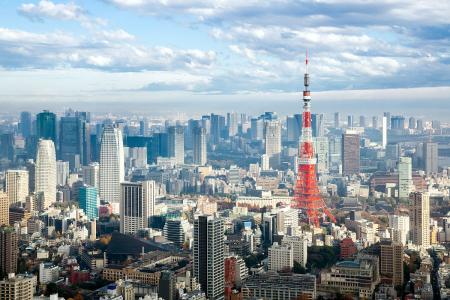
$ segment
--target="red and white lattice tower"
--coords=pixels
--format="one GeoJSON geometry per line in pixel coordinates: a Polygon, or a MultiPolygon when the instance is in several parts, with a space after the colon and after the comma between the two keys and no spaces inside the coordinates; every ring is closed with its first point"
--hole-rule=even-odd
{"type": "Polygon", "coordinates": [[[319,220],[325,213],[332,222],[336,220],[327,207],[319,192],[316,176],[316,158],[314,152],[312,136],[310,103],[311,99],[309,85],[310,80],[308,72],[308,55],[306,55],[306,68],[304,78],[303,105],[302,124],[302,132],[299,153],[299,162],[297,179],[294,191],[294,200],[292,207],[303,210],[306,214],[310,224],[314,224],[317,228],[320,224],[319,220]]]}

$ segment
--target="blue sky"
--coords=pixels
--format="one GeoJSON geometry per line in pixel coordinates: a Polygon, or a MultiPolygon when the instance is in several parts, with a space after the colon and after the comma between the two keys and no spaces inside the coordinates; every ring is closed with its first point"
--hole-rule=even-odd
{"type": "Polygon", "coordinates": [[[295,1],[281,0],[126,0],[20,1],[0,0],[0,102],[17,101],[78,101],[115,101],[165,99],[197,99],[207,97],[213,101],[227,99],[252,99],[278,97],[293,97],[301,87],[305,49],[309,49],[311,66],[312,88],[324,97],[332,91],[345,91],[349,98],[375,99],[381,89],[395,90],[391,97],[404,98],[426,94],[435,99],[447,99],[450,74],[450,1],[434,0],[299,0],[295,1]],[[428,89],[431,87],[445,87],[440,89],[428,89]]]}

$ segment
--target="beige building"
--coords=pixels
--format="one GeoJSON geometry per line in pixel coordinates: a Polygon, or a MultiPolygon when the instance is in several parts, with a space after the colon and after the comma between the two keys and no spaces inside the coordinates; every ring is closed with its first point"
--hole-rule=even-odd
{"type": "Polygon", "coordinates": [[[329,271],[325,271],[320,274],[321,279],[319,289],[322,292],[327,292],[334,295],[338,293],[345,295],[352,295],[357,297],[360,299],[372,299],[372,295],[379,281],[378,260],[378,256],[362,255],[353,261],[342,261],[335,264],[329,271]]]}
{"type": "Polygon", "coordinates": [[[430,246],[430,219],[429,198],[429,194],[420,192],[414,192],[410,194],[410,202],[411,206],[410,217],[410,225],[411,239],[413,243],[418,246],[422,247],[426,249],[430,246]]]}
{"type": "Polygon", "coordinates": [[[5,225],[9,225],[9,202],[8,195],[2,191],[0,191],[0,226],[5,225]]]}
{"type": "Polygon", "coordinates": [[[0,299],[5,300],[32,300],[36,285],[37,281],[36,277],[32,275],[15,275],[14,273],[10,273],[7,279],[0,281],[0,299]]]}
{"type": "Polygon", "coordinates": [[[29,175],[27,170],[8,170],[6,173],[6,191],[8,195],[10,204],[13,204],[18,202],[25,203],[27,197],[29,193],[29,175]]]}
{"type": "Polygon", "coordinates": [[[279,271],[289,269],[289,270],[293,268],[293,248],[289,244],[281,245],[275,242],[268,250],[268,271],[279,271]]]}

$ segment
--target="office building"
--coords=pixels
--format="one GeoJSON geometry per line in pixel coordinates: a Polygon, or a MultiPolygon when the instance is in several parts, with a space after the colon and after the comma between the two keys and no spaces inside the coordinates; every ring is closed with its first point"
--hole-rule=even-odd
{"type": "Polygon", "coordinates": [[[157,162],[157,158],[160,157],[169,157],[168,141],[169,137],[168,133],[154,133],[151,139],[150,151],[148,157],[150,162],[155,163],[157,162]]]}
{"type": "Polygon", "coordinates": [[[206,295],[208,299],[224,299],[224,222],[220,217],[200,215],[195,217],[194,222],[193,251],[193,273],[201,287],[201,289],[206,295]]]}
{"type": "Polygon", "coordinates": [[[39,140],[36,162],[35,189],[35,192],[41,194],[40,209],[47,209],[50,205],[56,201],[56,186],[57,182],[56,173],[56,159],[55,148],[54,144],[52,140],[39,140]]]}
{"type": "Polygon", "coordinates": [[[416,129],[417,123],[416,124],[416,119],[414,117],[410,117],[408,121],[408,128],[413,130],[416,129]]]}
{"type": "Polygon", "coordinates": [[[268,271],[288,271],[292,269],[294,265],[293,253],[293,249],[289,243],[279,245],[276,241],[272,246],[268,248],[268,271]]]}
{"type": "Polygon", "coordinates": [[[339,112],[335,112],[334,115],[334,128],[339,128],[340,126],[340,114],[339,112]]]}
{"type": "Polygon", "coordinates": [[[409,157],[400,157],[398,165],[399,187],[399,194],[398,194],[400,199],[407,199],[413,187],[412,176],[412,159],[409,157]]]}
{"type": "Polygon", "coordinates": [[[206,132],[205,128],[201,127],[196,127],[194,128],[193,137],[193,163],[197,165],[202,165],[200,166],[206,165],[207,161],[207,143],[206,132]]]}
{"type": "Polygon", "coordinates": [[[184,244],[185,240],[185,228],[189,228],[189,224],[187,221],[179,219],[172,219],[168,218],[170,219],[166,219],[163,230],[163,234],[165,238],[179,248],[182,248],[184,244]]]}
{"type": "Polygon", "coordinates": [[[8,194],[0,190],[0,226],[7,225],[9,225],[9,208],[10,204],[9,203],[8,194]]]}
{"type": "Polygon", "coordinates": [[[4,133],[0,135],[0,159],[5,159],[10,161],[12,163],[15,159],[15,153],[14,138],[14,134],[12,133],[4,133]]]}
{"type": "Polygon", "coordinates": [[[172,272],[168,270],[166,271],[161,272],[159,283],[158,292],[158,296],[163,299],[166,300],[173,300],[177,299],[176,278],[176,277],[173,272],[172,272]]]}
{"type": "Polygon", "coordinates": [[[292,249],[293,259],[293,260],[297,262],[304,267],[306,267],[307,259],[307,251],[308,241],[305,237],[301,236],[289,236],[287,235],[283,237],[282,242],[282,246],[288,246],[292,249]]]}
{"type": "Polygon", "coordinates": [[[316,165],[316,173],[320,174],[324,174],[329,172],[329,160],[330,156],[329,151],[329,146],[328,137],[324,136],[318,136],[320,137],[313,138],[313,142],[314,152],[316,156],[317,160],[316,165]]]}
{"type": "Polygon", "coordinates": [[[33,275],[21,275],[23,274],[17,275],[13,273],[7,275],[9,276],[1,281],[0,282],[0,299],[5,300],[31,300],[33,299],[37,283],[37,278],[33,275]]]}
{"type": "Polygon", "coordinates": [[[347,127],[351,129],[352,128],[354,127],[354,119],[353,115],[348,115],[347,118],[347,127]]]}
{"type": "Polygon", "coordinates": [[[57,281],[59,279],[59,275],[60,267],[56,266],[51,263],[41,263],[39,266],[39,283],[42,284],[46,284],[57,281]]]}
{"type": "Polygon", "coordinates": [[[19,202],[24,204],[29,193],[29,178],[27,170],[7,170],[6,175],[6,190],[9,200],[10,204],[18,203],[19,202]]]}
{"type": "Polygon", "coordinates": [[[423,166],[425,171],[427,175],[436,174],[438,173],[438,144],[436,143],[428,142],[423,144],[423,161],[424,165],[423,166]]]}
{"type": "Polygon", "coordinates": [[[430,245],[430,198],[428,193],[416,192],[410,193],[410,225],[411,237],[412,243],[425,249],[427,249],[430,245]]]}
{"type": "Polygon", "coordinates": [[[4,226],[0,228],[0,274],[4,274],[15,273],[17,272],[18,254],[19,254],[18,236],[14,228],[14,227],[4,226]]]}
{"type": "Polygon", "coordinates": [[[59,157],[61,160],[69,162],[70,170],[79,170],[82,165],[86,165],[90,163],[90,130],[89,125],[84,117],[77,112],[60,118],[60,136],[59,157]]]}
{"type": "Polygon", "coordinates": [[[383,116],[382,121],[382,148],[385,149],[387,145],[387,132],[388,126],[387,117],[385,116],[383,116]]]}
{"type": "Polygon", "coordinates": [[[125,182],[121,184],[120,216],[120,232],[127,234],[136,234],[140,229],[149,228],[149,219],[154,213],[156,190],[156,185],[154,181],[145,181],[141,182],[125,182]]]}
{"type": "Polygon", "coordinates": [[[379,126],[378,121],[379,121],[377,116],[373,116],[372,119],[372,128],[376,129],[380,127],[379,126]]]}
{"type": "Polygon", "coordinates": [[[300,299],[311,300],[316,299],[316,279],[314,275],[292,274],[285,274],[273,272],[261,272],[253,275],[246,280],[244,282],[242,286],[242,293],[243,299],[300,299]]]}
{"type": "Polygon", "coordinates": [[[365,255],[359,257],[353,261],[344,261],[338,262],[327,271],[323,271],[320,275],[320,290],[330,292],[334,294],[338,293],[361,299],[371,299],[376,286],[377,286],[380,281],[379,274],[379,262],[377,257],[365,255]]]}
{"type": "Polygon", "coordinates": [[[82,166],[82,171],[83,181],[86,185],[94,187],[99,188],[99,164],[97,163],[92,163],[87,166],[82,166]]]}
{"type": "Polygon", "coordinates": [[[231,137],[237,135],[238,131],[238,115],[236,112],[232,112],[227,114],[227,120],[228,132],[228,136],[231,137]]]}
{"type": "Polygon", "coordinates": [[[70,170],[70,166],[68,161],[63,161],[59,160],[56,162],[57,172],[57,185],[60,186],[65,186],[67,183],[67,179],[69,178],[70,170]]]}
{"type": "Polygon", "coordinates": [[[94,219],[98,218],[98,207],[99,205],[97,189],[98,188],[90,186],[84,185],[79,188],[79,206],[84,212],[89,219],[94,219]]]}
{"type": "Polygon", "coordinates": [[[354,174],[358,174],[360,171],[360,137],[358,133],[351,130],[347,130],[342,136],[342,171],[344,176],[350,176],[354,174]]]}
{"type": "Polygon", "coordinates": [[[220,139],[223,138],[224,134],[225,126],[225,117],[220,115],[211,114],[211,143],[215,145],[219,144],[220,139]]]}
{"type": "Polygon", "coordinates": [[[394,130],[404,130],[405,128],[405,118],[402,116],[392,116],[391,119],[390,128],[394,130]]]}
{"type": "Polygon", "coordinates": [[[402,287],[404,282],[403,261],[403,245],[400,243],[391,241],[381,241],[380,244],[381,249],[380,258],[380,272],[381,278],[383,282],[388,282],[395,287],[402,287]]]}
{"type": "Polygon", "coordinates": [[[281,124],[279,120],[270,120],[265,122],[265,153],[269,159],[269,166],[273,169],[278,169],[280,165],[281,159],[281,124]]]}
{"type": "Polygon", "coordinates": [[[56,129],[57,123],[56,116],[54,113],[47,111],[49,110],[44,110],[44,111],[38,114],[37,113],[36,122],[36,134],[38,139],[50,140],[53,141],[54,145],[56,145],[57,137],[57,133],[56,129]]]}
{"type": "Polygon", "coordinates": [[[170,126],[168,129],[168,147],[169,157],[174,157],[175,159],[177,164],[184,164],[184,128],[180,126],[170,126]]]}
{"type": "Polygon", "coordinates": [[[386,118],[387,129],[391,129],[391,113],[389,112],[384,112],[383,117],[387,117],[386,118]]]}
{"type": "MultiPolygon", "coordinates": [[[[252,118],[251,121],[251,137],[253,141],[259,141],[264,139],[264,120],[261,118],[252,118]]],[[[292,130],[295,130],[291,128],[291,131],[290,131],[292,136],[295,136],[294,132],[292,130]]],[[[289,134],[289,127],[288,129],[288,136],[289,134]]]]}
{"type": "Polygon", "coordinates": [[[121,197],[121,188],[120,183],[124,181],[125,166],[124,165],[124,155],[122,134],[121,130],[112,126],[106,126],[103,131],[101,142],[100,156],[99,173],[99,191],[100,199],[111,203],[115,214],[119,214],[119,205],[121,197]]]}
{"type": "Polygon", "coordinates": [[[365,128],[367,124],[366,125],[366,120],[365,116],[361,115],[359,118],[359,127],[361,127],[365,128]]]}
{"type": "Polygon", "coordinates": [[[393,231],[391,235],[393,241],[399,242],[403,244],[401,245],[406,245],[409,240],[410,236],[410,216],[408,215],[389,215],[389,226],[393,231]]]}
{"type": "Polygon", "coordinates": [[[320,137],[324,136],[325,132],[325,126],[324,122],[325,122],[324,118],[324,114],[312,114],[311,117],[311,122],[312,136],[315,137],[320,137]]]}
{"type": "Polygon", "coordinates": [[[32,117],[30,112],[24,111],[20,114],[19,132],[21,133],[22,137],[27,138],[34,134],[32,134],[32,117]]]}

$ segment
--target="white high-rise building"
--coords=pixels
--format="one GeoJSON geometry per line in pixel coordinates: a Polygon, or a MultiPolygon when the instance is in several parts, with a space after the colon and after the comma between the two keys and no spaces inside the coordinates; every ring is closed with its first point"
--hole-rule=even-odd
{"type": "Polygon", "coordinates": [[[389,227],[393,229],[392,236],[393,241],[397,242],[401,242],[403,245],[407,245],[406,244],[409,239],[410,231],[410,217],[407,215],[389,215],[389,227]]]}
{"type": "Polygon", "coordinates": [[[404,199],[408,198],[410,193],[411,192],[413,187],[412,174],[412,161],[410,157],[401,157],[400,156],[398,165],[399,183],[399,198],[404,199]]]}
{"type": "Polygon", "coordinates": [[[278,169],[280,165],[281,153],[281,124],[279,120],[270,120],[265,122],[265,153],[269,159],[269,164],[272,169],[278,169]]]}
{"type": "Polygon", "coordinates": [[[145,181],[141,182],[126,182],[121,184],[120,218],[120,233],[135,234],[141,229],[148,228],[149,226],[149,219],[154,213],[156,187],[154,181],[145,181]]]}
{"type": "Polygon", "coordinates": [[[184,128],[180,126],[170,126],[168,129],[168,147],[169,157],[174,157],[175,159],[177,164],[184,164],[184,128]]]}
{"type": "Polygon", "coordinates": [[[94,187],[99,188],[99,164],[97,163],[92,163],[87,166],[83,166],[82,168],[83,182],[87,185],[94,187]]]}
{"type": "Polygon", "coordinates": [[[385,116],[383,116],[382,121],[382,148],[385,149],[387,144],[387,130],[388,124],[387,117],[385,116]]]}
{"type": "Polygon", "coordinates": [[[206,165],[207,161],[207,146],[206,133],[206,129],[202,127],[195,127],[193,131],[193,163],[199,165],[206,165]]]}
{"type": "Polygon", "coordinates": [[[9,200],[9,204],[13,204],[18,202],[25,203],[27,197],[29,193],[29,174],[27,170],[8,170],[6,173],[6,190],[9,200]]]}
{"type": "Polygon", "coordinates": [[[293,260],[294,262],[293,255],[293,251],[292,247],[288,244],[280,245],[276,241],[268,250],[268,271],[280,271],[288,269],[288,270],[292,269],[294,265],[293,260]]]}
{"type": "Polygon", "coordinates": [[[270,170],[269,158],[268,155],[264,154],[262,155],[261,156],[261,162],[260,160],[261,166],[261,170],[265,171],[270,170]]]}
{"type": "Polygon", "coordinates": [[[410,194],[411,209],[410,216],[410,223],[411,237],[412,243],[425,249],[427,249],[430,245],[430,219],[429,198],[429,194],[420,192],[414,192],[410,194]]]}
{"type": "Polygon", "coordinates": [[[324,174],[329,172],[329,146],[328,137],[324,136],[320,136],[320,137],[313,138],[313,140],[314,152],[317,158],[316,170],[318,174],[324,174]]]}
{"type": "Polygon", "coordinates": [[[306,237],[300,236],[284,236],[282,240],[282,245],[286,245],[291,247],[292,248],[293,256],[293,260],[298,262],[299,263],[304,267],[306,266],[307,260],[307,251],[308,241],[306,237]]]}
{"type": "Polygon", "coordinates": [[[112,126],[106,126],[103,131],[101,141],[99,174],[99,189],[100,199],[107,201],[113,206],[113,213],[117,214],[119,213],[119,209],[121,194],[121,188],[120,183],[124,181],[124,155],[122,134],[121,130],[112,126]]]}
{"type": "Polygon", "coordinates": [[[227,121],[229,136],[231,137],[237,135],[238,131],[238,115],[236,112],[232,112],[227,115],[227,121]]]}
{"type": "Polygon", "coordinates": [[[38,145],[36,161],[35,186],[35,192],[40,195],[41,202],[40,203],[41,209],[47,209],[50,205],[56,201],[56,187],[57,183],[56,176],[56,161],[55,148],[54,144],[52,140],[45,140],[41,139],[38,145]]]}
{"type": "Polygon", "coordinates": [[[58,186],[62,186],[66,185],[68,177],[69,177],[69,162],[67,161],[62,161],[58,160],[56,163],[57,169],[57,184],[58,186]]]}
{"type": "Polygon", "coordinates": [[[205,292],[208,299],[224,299],[224,251],[224,223],[223,219],[213,216],[199,215],[194,218],[193,251],[193,272],[199,283],[203,292],[205,292]]]}

